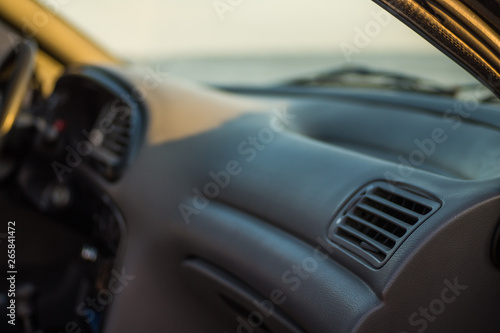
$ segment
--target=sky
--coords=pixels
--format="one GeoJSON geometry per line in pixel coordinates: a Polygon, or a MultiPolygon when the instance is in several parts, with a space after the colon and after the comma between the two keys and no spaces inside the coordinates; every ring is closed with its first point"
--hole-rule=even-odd
{"type": "Polygon", "coordinates": [[[436,52],[427,42],[369,0],[90,0],[38,0],[67,19],[111,52],[128,59],[163,58],[185,56],[197,57],[218,56],[323,53],[355,54],[360,52],[367,53],[384,53],[388,52],[432,54],[436,52]]]}

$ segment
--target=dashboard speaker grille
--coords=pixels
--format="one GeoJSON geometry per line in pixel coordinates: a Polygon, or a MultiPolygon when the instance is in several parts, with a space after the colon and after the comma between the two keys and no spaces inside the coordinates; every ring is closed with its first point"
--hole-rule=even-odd
{"type": "Polygon", "coordinates": [[[329,238],[346,250],[362,258],[376,268],[382,267],[402,243],[419,225],[433,214],[440,207],[440,203],[433,199],[416,191],[382,182],[376,182],[365,187],[356,193],[347,203],[341,211],[335,218],[329,231],[329,238]]]}

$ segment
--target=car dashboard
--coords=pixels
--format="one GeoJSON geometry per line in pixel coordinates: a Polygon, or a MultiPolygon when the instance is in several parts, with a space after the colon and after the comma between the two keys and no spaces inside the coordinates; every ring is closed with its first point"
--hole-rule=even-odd
{"type": "Polygon", "coordinates": [[[42,329],[80,328],[90,332],[167,332],[420,332],[467,331],[496,332],[499,328],[497,295],[500,291],[498,244],[500,155],[496,146],[500,139],[500,116],[497,105],[415,93],[342,88],[252,87],[208,87],[166,77],[153,82],[149,72],[140,68],[84,66],[68,70],[59,80],[51,96],[32,112],[37,126],[32,143],[20,163],[4,199],[3,219],[17,218],[19,269],[27,273],[18,283],[41,292],[28,292],[36,321],[42,329]],[[121,288],[111,288],[111,281],[121,281],[121,288]]]}

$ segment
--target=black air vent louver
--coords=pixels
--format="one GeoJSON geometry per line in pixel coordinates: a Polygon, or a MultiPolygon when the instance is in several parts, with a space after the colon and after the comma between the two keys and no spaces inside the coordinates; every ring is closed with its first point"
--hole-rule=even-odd
{"type": "Polygon", "coordinates": [[[129,146],[131,135],[132,126],[130,113],[126,113],[122,115],[116,115],[112,120],[112,129],[106,134],[104,134],[102,143],[101,148],[106,150],[117,159],[122,159],[126,154],[129,146]]]}
{"type": "Polygon", "coordinates": [[[340,246],[364,259],[377,268],[381,267],[392,255],[401,244],[422,222],[433,214],[441,205],[435,201],[424,196],[384,182],[378,182],[369,185],[358,192],[347,204],[340,214],[336,216],[329,232],[329,238],[340,246]]]}
{"type": "Polygon", "coordinates": [[[128,106],[122,106],[118,108],[114,108],[109,105],[104,107],[97,124],[104,124],[98,128],[94,128],[91,133],[93,142],[95,142],[95,147],[92,155],[91,166],[109,180],[114,180],[118,178],[129,161],[133,150],[139,129],[139,116],[137,110],[128,106]]]}

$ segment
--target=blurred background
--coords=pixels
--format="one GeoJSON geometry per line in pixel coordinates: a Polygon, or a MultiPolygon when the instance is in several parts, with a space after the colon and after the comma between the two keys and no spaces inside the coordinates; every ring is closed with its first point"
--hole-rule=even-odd
{"type": "Polygon", "coordinates": [[[57,14],[65,18],[99,44],[120,58],[147,66],[158,66],[173,75],[208,83],[229,84],[266,84],[346,66],[360,66],[420,76],[444,84],[456,84],[474,82],[472,77],[419,36],[370,0],[139,0],[38,0],[57,14]]]}

